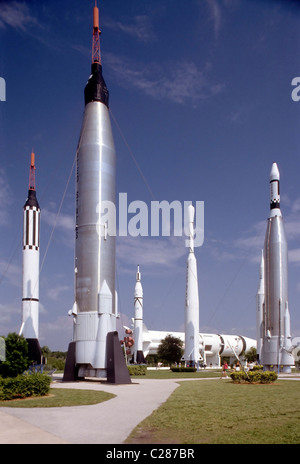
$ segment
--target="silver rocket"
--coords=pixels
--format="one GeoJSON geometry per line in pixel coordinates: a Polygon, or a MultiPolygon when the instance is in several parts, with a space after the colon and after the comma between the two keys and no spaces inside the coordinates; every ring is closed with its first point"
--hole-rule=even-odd
{"type": "Polygon", "coordinates": [[[108,332],[116,331],[115,261],[115,236],[109,234],[109,228],[107,222],[103,222],[102,215],[102,208],[103,202],[110,202],[115,205],[116,156],[109,114],[109,93],[102,75],[100,48],[99,11],[96,5],[94,9],[93,40],[93,48],[91,73],[85,88],[85,109],[82,127],[77,149],[76,180],[76,228],[75,251],[75,302],[71,312],[74,317],[74,330],[73,339],[76,344],[76,365],[78,369],[78,377],[106,377],[106,337],[108,332]]]}
{"type": "Polygon", "coordinates": [[[185,341],[184,358],[186,363],[198,364],[200,356],[199,351],[199,300],[198,287],[197,268],[197,264],[194,252],[194,215],[195,211],[193,206],[189,205],[188,209],[189,231],[189,254],[187,260],[186,287],[185,308],[185,341]]]}
{"type": "Polygon", "coordinates": [[[264,300],[262,346],[261,353],[261,362],[266,370],[273,370],[286,372],[290,372],[294,361],[291,351],[292,345],[290,331],[290,320],[288,304],[288,250],[280,204],[280,177],[278,168],[276,163],[273,163],[270,175],[270,211],[264,245],[264,300]]]}
{"type": "Polygon", "coordinates": [[[22,301],[22,323],[19,335],[23,335],[28,340],[29,356],[30,360],[36,361],[39,365],[41,361],[41,354],[38,340],[39,334],[39,266],[40,244],[40,208],[36,197],[35,174],[35,155],[32,151],[31,156],[29,179],[29,185],[28,196],[23,209],[23,282],[22,301]]]}
{"type": "Polygon", "coordinates": [[[134,362],[139,363],[145,363],[143,352],[143,290],[141,282],[141,275],[140,270],[138,265],[137,269],[135,290],[134,291],[134,362]]]}

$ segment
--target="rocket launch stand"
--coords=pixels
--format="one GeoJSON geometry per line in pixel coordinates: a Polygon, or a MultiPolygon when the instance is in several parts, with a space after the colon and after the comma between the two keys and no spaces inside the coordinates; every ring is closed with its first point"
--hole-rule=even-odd
{"type": "MultiPolygon", "coordinates": [[[[106,371],[107,375],[106,382],[113,384],[131,384],[131,379],[129,373],[122,350],[120,344],[117,331],[107,333],[106,344],[106,362],[107,366],[106,371]]],[[[81,379],[78,375],[80,365],[76,365],[76,342],[71,342],[69,345],[67,358],[64,373],[63,382],[74,381],[81,379]]]]}

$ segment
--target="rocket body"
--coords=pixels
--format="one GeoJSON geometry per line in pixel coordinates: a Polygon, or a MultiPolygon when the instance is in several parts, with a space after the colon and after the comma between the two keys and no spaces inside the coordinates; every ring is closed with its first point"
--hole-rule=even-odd
{"type": "Polygon", "coordinates": [[[115,266],[115,234],[111,233],[110,225],[105,217],[105,205],[109,204],[115,206],[115,198],[116,158],[108,107],[109,93],[102,75],[102,69],[100,53],[98,9],[95,5],[94,12],[93,45],[93,60],[91,73],[85,88],[85,109],[82,127],[77,149],[76,170],[76,217],[75,260],[75,302],[71,312],[74,317],[74,327],[73,340],[76,345],[76,358],[75,362],[78,369],[78,377],[107,377],[106,337],[108,333],[116,331],[116,317],[115,266]]]}
{"type": "Polygon", "coordinates": [[[28,341],[28,353],[30,360],[41,363],[41,353],[38,340],[39,334],[39,266],[40,244],[40,208],[37,200],[35,186],[35,177],[34,173],[35,169],[34,154],[32,151],[31,160],[28,196],[23,209],[23,248],[22,252],[23,262],[22,308],[22,323],[19,335],[23,335],[28,341]]]}
{"type": "Polygon", "coordinates": [[[24,219],[23,230],[23,281],[22,304],[22,323],[21,334],[27,339],[38,339],[39,331],[39,267],[40,215],[40,209],[36,197],[35,191],[29,190],[28,198],[24,206],[23,219],[24,219]]]}
{"type": "Polygon", "coordinates": [[[260,273],[259,284],[257,293],[256,298],[256,325],[257,333],[256,337],[257,341],[257,359],[260,360],[263,341],[263,325],[264,303],[264,296],[265,292],[264,285],[264,257],[262,252],[261,262],[260,267],[260,273]]]}
{"type": "MultiPolygon", "coordinates": [[[[23,209],[23,283],[22,302],[22,324],[20,332],[26,339],[38,339],[39,335],[39,273],[40,251],[40,208],[36,196],[35,185],[29,182],[28,197],[23,209]]],[[[35,170],[34,161],[34,153],[31,154],[30,178],[31,180],[31,172],[35,170]]]]}
{"type": "Polygon", "coordinates": [[[288,250],[287,243],[280,206],[280,193],[279,186],[280,178],[278,169],[276,163],[273,163],[270,176],[270,214],[268,221],[264,247],[264,300],[263,323],[263,341],[261,353],[261,361],[266,370],[272,370],[289,372],[294,362],[292,355],[289,351],[292,347],[290,333],[290,323],[288,305],[288,250]]]}
{"type": "Polygon", "coordinates": [[[189,217],[189,229],[190,241],[189,254],[187,260],[186,288],[185,309],[185,343],[184,358],[186,363],[191,363],[198,364],[200,356],[199,351],[199,299],[198,288],[197,267],[197,263],[194,252],[194,239],[193,241],[194,233],[193,227],[194,221],[194,208],[191,204],[188,211],[189,217]]]}
{"type": "Polygon", "coordinates": [[[108,109],[108,92],[102,77],[101,66],[95,62],[92,66],[92,74],[85,89],[86,103],[83,123],[77,151],[76,192],[76,230],[75,253],[75,311],[74,340],[76,344],[76,364],[80,366],[79,371],[79,377],[90,375],[98,377],[106,377],[106,333],[116,330],[115,289],[115,237],[107,234],[108,224],[102,222],[102,202],[109,201],[115,204],[115,185],[116,157],[108,109]],[[93,92],[97,92],[97,86],[100,81],[100,88],[99,101],[94,100],[95,96],[93,92]]]}
{"type": "Polygon", "coordinates": [[[139,363],[144,363],[143,346],[143,290],[141,282],[141,274],[138,266],[136,278],[136,283],[134,293],[134,362],[139,363]]]}

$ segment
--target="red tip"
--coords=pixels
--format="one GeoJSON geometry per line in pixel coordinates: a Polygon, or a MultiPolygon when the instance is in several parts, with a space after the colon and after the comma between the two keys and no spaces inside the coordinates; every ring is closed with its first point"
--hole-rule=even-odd
{"type": "Polygon", "coordinates": [[[32,151],[31,155],[31,159],[29,177],[29,190],[35,190],[35,155],[33,151],[32,151]]]}
{"type": "Polygon", "coordinates": [[[35,167],[35,155],[33,151],[32,150],[31,157],[31,167],[35,167]]]}

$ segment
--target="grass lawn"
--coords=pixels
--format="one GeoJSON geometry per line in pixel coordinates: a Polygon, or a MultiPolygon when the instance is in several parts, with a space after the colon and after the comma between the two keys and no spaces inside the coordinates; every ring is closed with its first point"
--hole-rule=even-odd
{"type": "Polygon", "coordinates": [[[234,384],[229,380],[204,380],[182,382],[165,403],[155,411],[134,430],[126,442],[133,444],[144,443],[157,444],[161,443],[172,444],[196,444],[200,443],[217,444],[300,444],[300,404],[299,400],[300,382],[291,380],[279,380],[272,384],[234,384]]]}
{"type": "Polygon", "coordinates": [[[207,371],[209,370],[204,370],[197,372],[173,372],[169,369],[166,370],[162,369],[157,369],[151,370],[147,369],[146,375],[140,376],[131,376],[131,378],[161,379],[176,379],[181,380],[179,379],[206,378],[211,378],[216,377],[220,378],[222,375],[222,370],[215,370],[207,371]]]}
{"type": "Polygon", "coordinates": [[[32,397],[25,399],[19,399],[7,401],[0,401],[0,407],[30,408],[62,407],[71,406],[89,405],[104,402],[116,396],[113,394],[101,391],[70,389],[63,389],[51,388],[48,396],[40,397],[32,397]]]}

